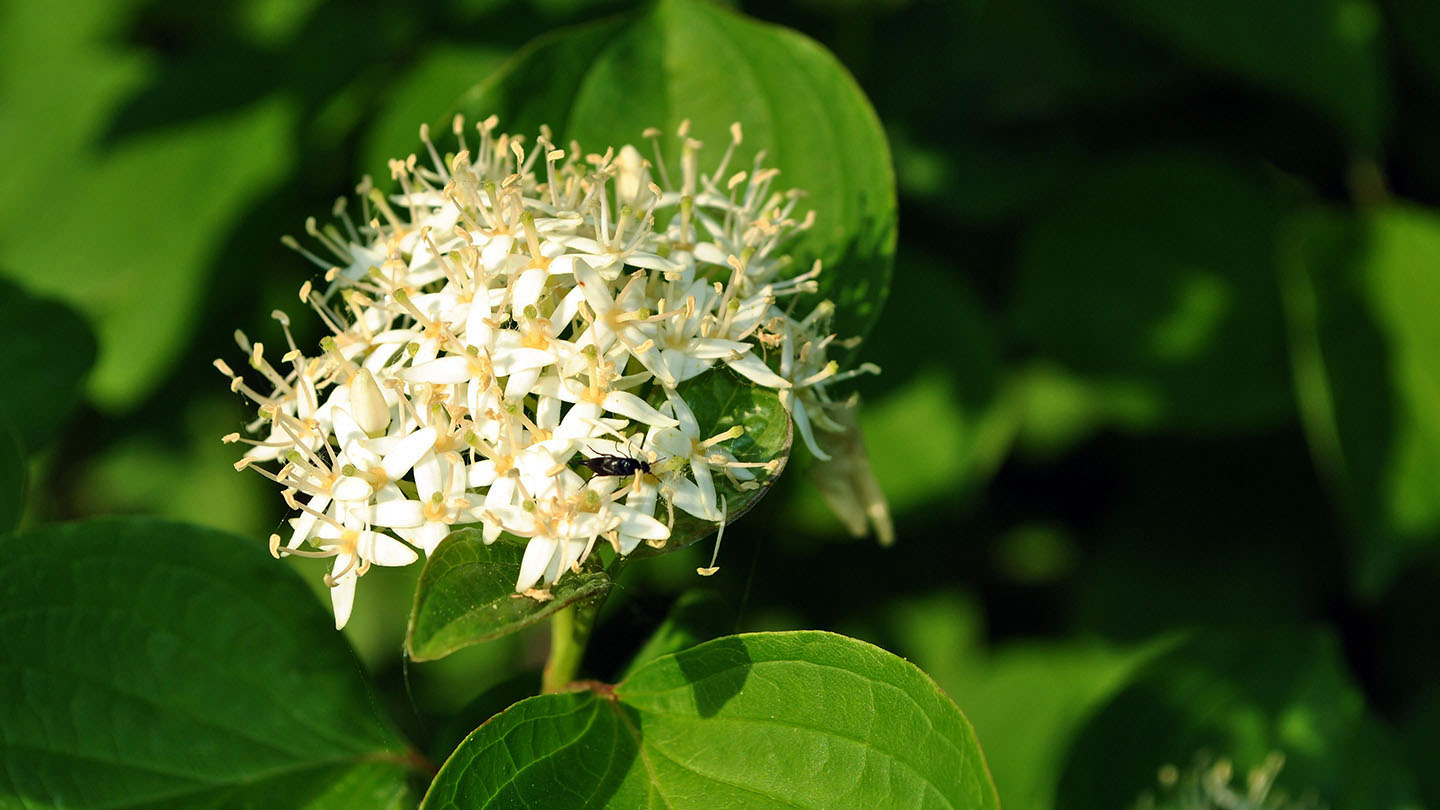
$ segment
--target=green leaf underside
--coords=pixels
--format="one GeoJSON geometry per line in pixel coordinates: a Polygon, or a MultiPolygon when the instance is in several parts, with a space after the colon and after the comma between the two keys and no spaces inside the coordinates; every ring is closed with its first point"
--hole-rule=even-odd
{"type": "Polygon", "coordinates": [[[822,632],[754,633],[722,638],[646,664],[610,693],[591,691],[533,697],[496,716],[465,740],[441,770],[422,805],[427,810],[458,808],[655,808],[721,810],[728,808],[998,808],[992,783],[968,721],[924,673],[902,659],[862,642],[822,632]]]}
{"type": "Polygon", "coordinates": [[[299,579],[257,545],[219,532],[152,520],[128,519],[62,525],[0,539],[5,565],[0,571],[0,729],[0,806],[25,808],[236,807],[395,807],[405,793],[406,744],[379,711],[358,660],[333,629],[333,621],[299,579]]]}
{"type": "Polygon", "coordinates": [[[1406,559],[1440,539],[1440,400],[1440,230],[1440,219],[1426,211],[1398,206],[1376,210],[1360,219],[1318,211],[1296,218],[1287,234],[1285,287],[1298,394],[1311,444],[1323,468],[1337,480],[1359,526],[1357,580],[1362,590],[1373,593],[1384,587],[1406,559]]]}
{"type": "Polygon", "coordinates": [[[33,450],[50,437],[76,407],[83,393],[84,379],[95,359],[95,341],[88,326],[74,311],[63,305],[31,296],[20,287],[0,278],[0,345],[6,353],[6,384],[0,387],[0,416],[8,419],[24,446],[33,450]]]}
{"type": "Polygon", "coordinates": [[[482,530],[467,528],[448,535],[426,562],[419,581],[408,626],[406,644],[411,659],[419,661],[435,660],[470,645],[512,633],[543,620],[577,601],[603,597],[611,587],[610,577],[602,571],[568,572],[549,588],[554,598],[543,602],[516,593],[514,589],[524,554],[524,546],[501,541],[485,545],[482,530]]]}
{"type": "MultiPolygon", "coordinates": [[[[711,470],[718,500],[723,496],[728,524],[737,520],[757,504],[779,478],[789,457],[793,440],[793,426],[788,412],[781,403],[777,392],[757,386],[720,367],[681,384],[676,390],[694,413],[702,440],[721,433],[739,424],[745,428],[744,434],[723,444],[740,462],[761,463],[779,459],[780,467],[772,473],[753,467],[759,487],[748,491],[738,489],[717,467],[711,470]]],[[[681,550],[717,532],[718,525],[676,510],[670,538],[658,549],[643,543],[632,552],[631,557],[653,556],[681,550]]],[[[665,398],[657,392],[653,404],[658,406],[665,398]]]]}
{"type": "Polygon", "coordinates": [[[652,149],[640,139],[644,129],[658,126],[670,177],[678,183],[680,144],[673,132],[683,119],[691,120],[691,136],[706,143],[701,170],[711,170],[729,141],[728,127],[741,121],[745,137],[730,171],[749,170],[758,149],[767,152],[766,164],[782,170],[777,186],[803,189],[817,217],[815,227],[794,242],[795,272],[807,270],[815,258],[824,261],[820,294],[837,302],[836,329],[841,336],[864,335],[881,309],[888,287],[896,235],[896,199],[888,146],[875,113],[845,68],[822,47],[793,31],[746,19],[717,6],[692,0],[662,0],[644,12],[565,30],[533,41],[503,68],[465,95],[457,105],[472,120],[498,114],[502,130],[533,135],[543,123],[552,127],[560,145],[576,140],[591,153],[633,142],[648,157],[652,149]]]}

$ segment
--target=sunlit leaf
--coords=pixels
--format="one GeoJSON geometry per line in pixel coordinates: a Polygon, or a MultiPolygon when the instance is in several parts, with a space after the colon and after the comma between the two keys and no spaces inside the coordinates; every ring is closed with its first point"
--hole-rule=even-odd
{"type": "Polygon", "coordinates": [[[278,808],[402,807],[413,755],[380,710],[354,655],[333,628],[332,619],[297,578],[255,543],[182,524],[136,519],[76,523],[0,538],[0,637],[6,639],[0,672],[0,745],[0,804],[38,808],[278,808]]]}
{"type": "Polygon", "coordinates": [[[523,807],[534,808],[763,808],[995,808],[999,806],[978,744],[965,717],[923,672],[897,657],[865,643],[826,633],[798,632],[728,636],[652,661],[617,686],[527,699],[489,721],[468,738],[441,769],[422,806],[429,809],[523,807]]]}
{"type": "Polygon", "coordinates": [[[744,141],[731,165],[747,169],[758,150],[767,152],[766,164],[781,169],[780,183],[807,191],[806,204],[818,214],[815,226],[794,244],[798,270],[808,269],[813,258],[825,261],[821,294],[836,300],[837,329],[842,336],[865,334],[883,305],[894,247],[896,215],[894,180],[884,134],[870,105],[843,66],[820,46],[794,31],[749,20],[710,3],[693,0],[663,0],[638,13],[564,31],[535,40],[499,72],[463,97],[459,108],[473,119],[497,114],[505,131],[532,133],[548,123],[562,145],[574,139],[593,152],[632,142],[649,151],[640,136],[649,126],[663,129],[662,147],[672,176],[678,178],[679,142],[673,133],[683,119],[691,120],[691,136],[704,141],[717,156],[729,139],[728,126],[737,121],[744,125],[744,141]]]}
{"type": "Polygon", "coordinates": [[[291,158],[289,109],[275,98],[199,121],[134,135],[118,143],[105,140],[107,118],[155,74],[155,65],[135,48],[117,46],[113,38],[137,3],[92,3],[58,14],[42,5],[15,2],[0,9],[0,26],[12,40],[0,58],[0,151],[22,156],[7,174],[7,193],[0,201],[0,268],[33,292],[69,303],[95,327],[100,353],[89,391],[103,407],[128,407],[150,392],[187,345],[204,292],[207,271],[246,206],[283,174],[291,158]]]}

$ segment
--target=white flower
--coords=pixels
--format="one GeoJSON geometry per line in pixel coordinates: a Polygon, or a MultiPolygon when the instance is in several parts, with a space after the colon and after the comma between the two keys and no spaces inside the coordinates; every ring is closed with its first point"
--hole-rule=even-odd
{"type": "Polygon", "coordinates": [[[716,490],[711,473],[712,466],[736,467],[747,477],[751,476],[741,464],[718,444],[743,435],[744,429],[738,425],[707,438],[701,436],[698,423],[692,411],[679,395],[667,390],[667,405],[674,413],[678,421],[678,427],[656,431],[647,443],[650,449],[672,460],[666,467],[673,472],[687,462],[693,481],[677,473],[662,477],[661,493],[676,507],[705,521],[719,521],[721,517],[716,490]]]}
{"type": "Polygon", "coordinates": [[[295,515],[282,553],[337,557],[329,580],[338,621],[348,616],[355,583],[371,564],[404,565],[420,557],[401,538],[429,555],[456,524],[481,522],[487,543],[506,532],[528,539],[517,591],[551,583],[588,562],[599,539],[619,556],[669,539],[669,527],[656,516],[663,497],[669,523],[676,508],[707,520],[722,520],[713,476],[719,471],[739,487],[753,487],[754,469],[771,464],[738,462],[721,444],[741,434],[739,427],[706,437],[676,387],[720,367],[780,392],[806,444],[823,456],[815,431],[838,429],[827,387],[851,375],[827,359],[829,311],[822,305],[797,322],[791,297],[815,292],[818,268],[786,279],[785,239],[811,222],[794,218],[801,195],[772,191],[776,173],[760,160],[738,173],[730,168],[742,135],[737,124],[722,158],[706,172],[700,161],[701,145],[682,123],[678,175],[656,154],[650,162],[632,145],[598,155],[555,148],[545,130],[528,153],[521,139],[497,133],[493,117],[477,126],[478,142],[468,141],[457,118],[458,149],[444,160],[421,128],[428,162],[412,157],[389,164],[398,192],[387,195],[362,182],[358,216],[338,205],[336,226],[305,225],[320,246],[313,251],[285,239],[324,273],[323,293],[307,281],[299,295],[330,331],[312,357],[297,348],[283,314],[277,314],[287,350],[273,366],[260,343],[236,336],[250,366],[267,384],[255,388],[218,360],[234,391],[253,401],[260,415],[246,427],[259,438],[225,437],[251,445],[237,466],[276,480],[295,515]],[[583,470],[576,452],[621,454],[636,443],[655,473],[619,479],[583,470]]]}
{"type": "Polygon", "coordinates": [[[343,629],[351,613],[357,580],[374,564],[391,567],[408,565],[418,558],[415,551],[399,541],[384,534],[369,530],[360,519],[347,513],[343,523],[327,518],[323,519],[317,532],[319,552],[279,549],[279,535],[271,536],[271,553],[277,557],[286,554],[315,557],[334,557],[331,573],[325,578],[330,591],[337,629],[343,629]]]}

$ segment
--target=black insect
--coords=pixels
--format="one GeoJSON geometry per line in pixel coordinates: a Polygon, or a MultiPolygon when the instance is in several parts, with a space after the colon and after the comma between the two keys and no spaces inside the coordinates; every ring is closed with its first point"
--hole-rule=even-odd
{"type": "Polygon", "coordinates": [[[598,455],[592,458],[581,459],[580,463],[591,471],[595,476],[615,476],[620,477],[634,475],[638,473],[651,474],[651,468],[650,463],[642,459],[621,455],[598,455]]]}

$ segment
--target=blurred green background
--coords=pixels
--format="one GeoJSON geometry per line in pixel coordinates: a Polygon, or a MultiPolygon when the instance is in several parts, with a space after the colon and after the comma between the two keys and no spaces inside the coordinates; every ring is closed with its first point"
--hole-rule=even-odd
{"type": "MultiPolygon", "coordinates": [[[[835,52],[869,94],[891,139],[902,211],[891,299],[860,354],[885,370],[860,384],[872,463],[895,511],[899,540],[892,549],[849,538],[804,482],[803,465],[726,537],[717,577],[697,579],[708,546],[630,568],[591,649],[594,674],[612,677],[684,588],[714,588],[701,613],[719,631],[816,627],[857,635],[908,657],[932,674],[974,721],[1007,808],[1122,805],[1151,783],[1158,756],[1184,761],[1205,745],[1252,765],[1283,743],[1294,779],[1371,807],[1440,802],[1440,774],[1424,768],[1440,738],[1440,208],[1440,7],[1429,0],[1011,0],[788,0],[737,4],[745,13],[803,31],[835,52]],[[1160,742],[1140,740],[1133,717],[1150,718],[1160,742]],[[1352,767],[1338,776],[1322,764],[1342,754],[1352,767]]],[[[0,152],[8,156],[0,205],[0,303],[17,347],[37,319],[76,338],[61,351],[17,350],[10,362],[83,363],[89,333],[97,358],[81,406],[49,424],[18,426],[32,456],[25,525],[97,515],[153,513],[264,539],[283,518],[279,496],[260,476],[236,474],[219,436],[240,428],[247,412],[209,362],[235,356],[234,328],[275,343],[269,312],[290,310],[302,342],[319,336],[293,295],[311,268],[279,242],[418,142],[416,131],[538,33],[625,10],[627,4],[576,0],[402,2],[90,0],[61,4],[0,1],[0,152]]],[[[372,574],[347,632],[411,724],[432,730],[478,693],[523,694],[544,652],[543,632],[496,641],[435,664],[405,666],[398,651],[415,570],[372,574]]]]}

